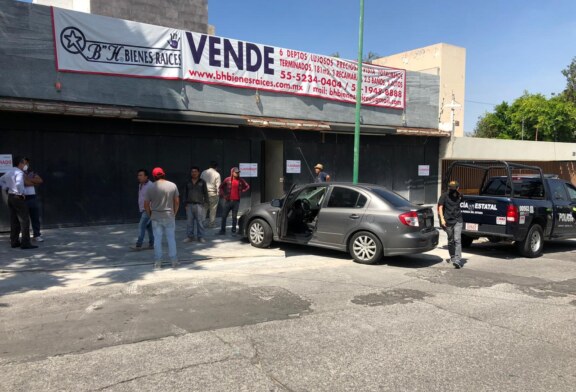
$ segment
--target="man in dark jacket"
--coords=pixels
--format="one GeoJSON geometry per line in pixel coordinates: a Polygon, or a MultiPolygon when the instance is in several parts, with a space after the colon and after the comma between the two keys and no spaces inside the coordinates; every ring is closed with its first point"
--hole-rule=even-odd
{"type": "Polygon", "coordinates": [[[456,269],[460,269],[463,265],[461,259],[462,248],[461,243],[461,237],[463,222],[460,205],[462,200],[462,196],[459,191],[459,185],[458,181],[450,181],[448,187],[448,192],[443,193],[440,197],[438,203],[438,213],[441,226],[446,232],[448,237],[448,248],[450,256],[449,262],[453,264],[456,269]]]}
{"type": "Polygon", "coordinates": [[[230,172],[230,177],[227,177],[222,183],[219,188],[219,194],[223,202],[223,207],[220,234],[225,234],[227,217],[230,211],[232,211],[232,233],[236,233],[237,217],[241,195],[241,194],[248,191],[250,187],[248,183],[244,179],[240,178],[240,171],[237,167],[233,167],[230,172]]]}
{"type": "Polygon", "coordinates": [[[199,167],[195,166],[191,168],[191,180],[185,185],[184,196],[185,209],[187,217],[187,237],[183,242],[189,242],[193,241],[197,238],[198,242],[205,243],[203,221],[205,217],[205,206],[208,205],[209,199],[206,181],[200,178],[200,171],[199,167]]]}

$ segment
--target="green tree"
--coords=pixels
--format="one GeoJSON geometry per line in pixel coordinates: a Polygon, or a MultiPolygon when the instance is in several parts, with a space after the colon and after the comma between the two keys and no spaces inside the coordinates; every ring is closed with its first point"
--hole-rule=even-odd
{"type": "Polygon", "coordinates": [[[566,77],[567,81],[566,87],[563,93],[567,100],[573,103],[576,103],[576,56],[566,69],[562,70],[562,74],[566,77]]]}
{"type": "Polygon", "coordinates": [[[487,113],[479,119],[473,135],[474,137],[489,138],[497,138],[508,139],[511,137],[507,137],[507,131],[509,128],[511,123],[508,114],[509,106],[507,102],[503,102],[496,106],[493,113],[487,113]]]}
{"type": "Polygon", "coordinates": [[[576,105],[566,99],[564,95],[557,96],[547,99],[543,94],[530,94],[526,92],[509,106],[506,102],[496,106],[494,113],[487,113],[479,119],[474,133],[474,137],[498,138],[502,139],[552,141],[565,142],[574,142],[576,131],[576,105]]]}

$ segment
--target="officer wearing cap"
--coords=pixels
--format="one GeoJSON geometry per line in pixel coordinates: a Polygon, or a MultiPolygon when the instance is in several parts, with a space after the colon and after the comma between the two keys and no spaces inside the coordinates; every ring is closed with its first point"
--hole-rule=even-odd
{"type": "Polygon", "coordinates": [[[463,222],[460,205],[462,200],[462,196],[458,189],[460,185],[458,181],[453,180],[448,183],[448,192],[443,193],[440,197],[438,203],[438,211],[441,227],[446,231],[448,238],[448,247],[450,258],[446,261],[452,263],[456,269],[462,268],[463,264],[461,259],[462,251],[461,238],[463,222]]]}

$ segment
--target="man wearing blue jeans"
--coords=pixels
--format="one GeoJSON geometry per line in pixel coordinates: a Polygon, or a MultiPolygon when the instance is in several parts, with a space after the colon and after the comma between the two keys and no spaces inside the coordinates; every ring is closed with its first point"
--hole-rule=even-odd
{"type": "Polygon", "coordinates": [[[438,211],[441,227],[446,231],[448,239],[448,248],[450,257],[447,261],[452,263],[457,270],[463,267],[462,258],[461,260],[462,253],[461,238],[463,222],[460,205],[462,197],[459,191],[459,185],[458,181],[450,181],[448,185],[448,192],[443,193],[440,197],[438,203],[438,211]]]}
{"type": "Polygon", "coordinates": [[[175,184],[169,181],[165,180],[165,174],[162,168],[156,167],[152,172],[155,183],[151,185],[147,191],[144,202],[144,206],[146,211],[151,218],[153,231],[155,239],[154,244],[154,256],[155,260],[154,269],[161,269],[163,254],[162,245],[162,240],[165,234],[168,246],[168,256],[174,268],[178,266],[178,262],[175,235],[175,220],[180,204],[178,188],[175,184]]]}
{"type": "Polygon", "coordinates": [[[207,187],[207,183],[200,177],[200,168],[194,165],[191,169],[191,178],[189,182],[184,185],[184,201],[187,218],[187,237],[183,242],[191,242],[195,240],[201,243],[205,243],[204,234],[204,228],[203,224],[205,217],[205,206],[209,204],[209,199],[207,187]]]}
{"type": "Polygon", "coordinates": [[[147,190],[153,184],[149,180],[149,176],[146,169],[140,169],[137,173],[137,178],[139,183],[138,202],[140,214],[139,229],[139,235],[135,246],[130,248],[134,250],[153,249],[154,243],[154,236],[151,223],[150,218],[144,207],[144,200],[147,190]],[[148,241],[149,245],[146,249],[142,247],[146,232],[148,232],[148,241]]]}

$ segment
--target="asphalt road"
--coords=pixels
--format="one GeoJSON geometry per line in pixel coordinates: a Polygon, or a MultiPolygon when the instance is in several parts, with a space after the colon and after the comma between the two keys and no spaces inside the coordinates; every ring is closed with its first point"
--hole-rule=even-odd
{"type": "MultiPolygon", "coordinates": [[[[386,259],[378,266],[354,264],[346,254],[294,246],[277,247],[273,256],[192,261],[175,270],[152,271],[150,265],[43,272],[22,272],[10,275],[11,282],[31,289],[7,292],[0,299],[0,391],[78,391],[91,390],[124,391],[173,390],[182,391],[573,391],[576,384],[576,241],[561,241],[547,244],[545,255],[537,259],[518,258],[509,244],[478,244],[465,253],[467,264],[459,271],[443,261],[448,252],[443,247],[422,255],[386,259]],[[55,286],[35,284],[45,278],[67,282],[55,286]]],[[[8,274],[0,274],[0,286],[8,274]]]]}

